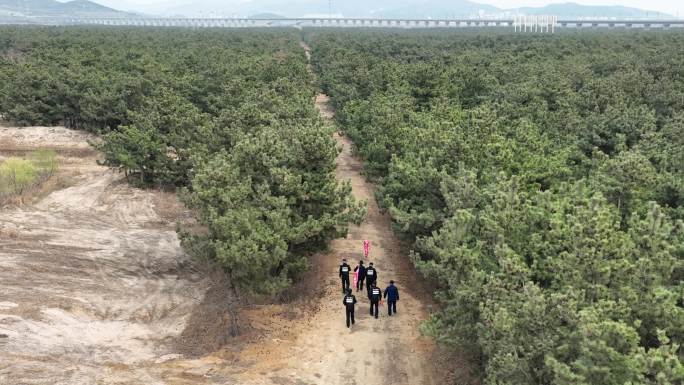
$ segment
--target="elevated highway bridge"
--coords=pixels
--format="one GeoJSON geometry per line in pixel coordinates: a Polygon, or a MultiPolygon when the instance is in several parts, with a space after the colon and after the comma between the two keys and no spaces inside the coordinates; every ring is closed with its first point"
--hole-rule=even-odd
{"type": "MultiPolygon", "coordinates": [[[[207,28],[281,27],[339,27],[394,28],[424,28],[509,27],[513,28],[516,23],[515,19],[395,19],[369,18],[285,18],[281,19],[267,18],[122,18],[36,17],[31,19],[35,24],[63,26],[88,25],[121,26],[174,27],[207,28]]],[[[684,19],[649,19],[582,20],[578,19],[555,19],[554,28],[667,28],[684,27],[684,19]]]]}

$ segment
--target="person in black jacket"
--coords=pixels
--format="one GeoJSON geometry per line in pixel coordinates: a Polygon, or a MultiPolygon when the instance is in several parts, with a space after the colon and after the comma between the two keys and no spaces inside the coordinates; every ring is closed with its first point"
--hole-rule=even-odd
{"type": "Polygon", "coordinates": [[[356,283],[356,288],[357,292],[364,288],[364,282],[366,275],[366,269],[364,265],[362,260],[361,259],[358,266],[354,268],[355,273],[356,272],[358,271],[358,279],[356,283]]]}
{"type": "Polygon", "coordinates": [[[394,285],[394,281],[390,279],[390,285],[385,289],[383,297],[387,298],[388,311],[388,315],[391,316],[394,311],[395,315],[397,312],[396,307],[396,303],[399,299],[399,293],[398,288],[394,285]]]}
{"type": "Polygon", "coordinates": [[[366,284],[368,297],[370,300],[371,289],[372,285],[376,283],[377,283],[377,271],[374,267],[372,261],[366,269],[366,284]]]}
{"type": "Polygon", "coordinates": [[[370,315],[375,317],[377,320],[378,316],[378,311],[379,303],[382,298],[382,294],[381,289],[377,287],[375,283],[373,283],[370,292],[370,315]]]}
{"type": "Polygon", "coordinates": [[[354,316],[354,308],[357,301],[355,297],[352,293],[352,289],[348,289],[347,293],[343,298],[343,303],[345,307],[346,311],[346,324],[348,328],[352,325],[355,323],[354,316]],[[350,324],[351,321],[351,325],[350,324]]]}
{"type": "Polygon", "coordinates": [[[349,274],[351,269],[349,265],[346,263],[346,259],[343,259],[342,263],[339,268],[339,275],[341,279],[342,283],[342,291],[344,295],[350,287],[350,285],[349,274]]]}

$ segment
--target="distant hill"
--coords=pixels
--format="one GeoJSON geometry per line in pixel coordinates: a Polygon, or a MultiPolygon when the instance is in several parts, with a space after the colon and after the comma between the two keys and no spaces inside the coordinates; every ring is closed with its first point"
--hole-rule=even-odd
{"type": "MultiPolygon", "coordinates": [[[[511,9],[502,9],[497,7],[468,0],[332,0],[330,9],[326,0],[261,0],[239,1],[213,0],[166,0],[166,3],[157,3],[144,6],[144,11],[151,15],[163,16],[218,17],[281,18],[316,16],[324,17],[330,14],[335,17],[388,18],[467,18],[483,16],[492,17],[509,17],[513,14],[549,14],[564,18],[589,18],[593,17],[606,18],[640,18],[673,17],[663,13],[620,6],[598,6],[582,5],[568,2],[548,5],[543,7],[526,7],[511,9]]],[[[55,0],[0,0],[0,23],[6,23],[8,19],[17,22],[32,22],[30,17],[41,16],[121,17],[137,17],[137,14],[124,12],[104,6],[89,0],[74,0],[63,3],[55,0]]],[[[121,4],[132,9],[137,9],[134,0],[121,0],[121,4]]]]}
{"type": "Polygon", "coordinates": [[[513,13],[530,14],[552,14],[561,17],[656,17],[658,12],[618,6],[595,6],[566,3],[553,4],[543,7],[528,7],[513,9],[503,9],[469,0],[332,0],[332,8],[328,9],[328,0],[262,0],[240,1],[210,0],[167,0],[168,4],[158,5],[159,14],[183,14],[189,16],[197,16],[211,12],[217,15],[232,16],[243,16],[262,14],[273,14],[288,17],[305,17],[311,15],[342,15],[346,17],[422,18],[464,18],[485,15],[502,17],[513,13]]]}
{"type": "Polygon", "coordinates": [[[583,17],[587,18],[591,17],[640,18],[651,18],[672,16],[654,11],[644,10],[635,8],[620,6],[591,6],[572,3],[561,3],[559,4],[552,4],[542,7],[526,7],[515,9],[522,14],[544,14],[570,18],[583,17]]]}
{"type": "Polygon", "coordinates": [[[328,1],[322,0],[255,0],[240,2],[232,2],[221,0],[173,0],[173,6],[165,7],[163,14],[179,13],[191,16],[197,16],[203,13],[210,12],[226,15],[238,15],[242,16],[269,13],[289,17],[304,17],[312,15],[318,16],[332,14],[337,16],[352,17],[416,18],[468,17],[477,16],[480,12],[489,13],[499,11],[496,7],[467,0],[332,0],[332,8],[328,7],[328,1]]]}
{"type": "Polygon", "coordinates": [[[259,13],[257,14],[251,15],[247,18],[252,19],[284,19],[287,17],[278,14],[270,13],[259,13]]]}
{"type": "Polygon", "coordinates": [[[31,17],[66,17],[70,16],[91,17],[133,17],[137,15],[120,11],[96,3],[88,0],[76,0],[65,2],[60,2],[53,0],[0,0],[0,20],[12,20],[12,17],[18,20],[25,20],[31,17]]]}

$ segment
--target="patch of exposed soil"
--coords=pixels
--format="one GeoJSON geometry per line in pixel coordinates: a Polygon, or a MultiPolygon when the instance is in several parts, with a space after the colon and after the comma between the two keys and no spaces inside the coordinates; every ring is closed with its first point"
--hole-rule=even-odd
{"type": "MultiPolygon", "coordinates": [[[[171,216],[184,211],[172,194],[132,188],[122,180],[123,176],[96,164],[97,154],[87,143],[94,138],[87,134],[63,128],[30,127],[26,128],[2,127],[0,131],[0,155],[49,147],[59,153],[60,172],[73,180],[70,187],[57,189],[35,203],[0,210],[0,334],[5,335],[0,341],[0,384],[113,384],[222,383],[221,378],[209,379],[205,375],[214,364],[206,361],[183,359],[178,344],[182,336],[197,336],[183,345],[189,350],[227,332],[204,329],[195,320],[203,316],[196,311],[208,309],[205,293],[222,293],[218,286],[226,283],[216,280],[182,251],[171,216]]],[[[204,320],[210,320],[210,314],[204,314],[204,320]]],[[[214,295],[213,301],[223,301],[214,295]]]]}

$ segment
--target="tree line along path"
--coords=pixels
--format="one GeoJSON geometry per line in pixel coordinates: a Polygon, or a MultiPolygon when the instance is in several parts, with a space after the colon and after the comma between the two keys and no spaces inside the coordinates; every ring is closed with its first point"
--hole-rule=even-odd
{"type": "MultiPolygon", "coordinates": [[[[331,242],[329,252],[313,262],[321,264],[316,269],[325,273],[320,277],[320,285],[325,286],[323,297],[310,299],[320,303],[311,309],[314,313],[304,321],[294,320],[291,326],[295,330],[289,338],[269,340],[255,352],[255,365],[244,374],[243,381],[255,384],[379,384],[443,384],[445,372],[444,358],[439,356],[438,349],[430,338],[422,335],[419,330],[421,322],[427,318],[431,299],[421,284],[407,254],[407,250],[392,231],[390,218],[381,212],[374,198],[375,187],[362,176],[363,164],[352,153],[352,142],[347,138],[335,133],[335,138],[341,150],[336,160],[336,175],[339,180],[351,182],[354,198],[368,202],[367,218],[360,226],[350,225],[348,237],[331,242]],[[400,300],[397,305],[398,315],[387,316],[386,300],[381,307],[379,320],[369,314],[370,305],[365,290],[354,292],[358,301],[355,314],[356,323],[350,331],[346,326],[338,268],[342,258],[346,258],[349,265],[355,267],[363,256],[363,239],[371,240],[370,256],[363,264],[373,262],[378,271],[378,287],[384,289],[392,278],[400,290],[400,300]]],[[[328,96],[319,93],[314,101],[322,117],[331,124],[334,112],[328,103],[328,96]]],[[[306,53],[309,58],[308,47],[303,44],[306,53]]],[[[301,309],[306,313],[310,309],[301,309]]]]}

